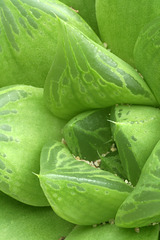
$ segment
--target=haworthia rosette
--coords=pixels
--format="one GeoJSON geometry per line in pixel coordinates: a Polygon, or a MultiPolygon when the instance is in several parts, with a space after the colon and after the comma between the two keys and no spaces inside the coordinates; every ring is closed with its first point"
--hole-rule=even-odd
{"type": "Polygon", "coordinates": [[[130,228],[137,227],[146,226],[152,223],[160,222],[160,140],[156,145],[143,168],[140,178],[135,188],[131,194],[127,198],[123,203],[119,209],[116,216],[116,224],[121,227],[125,227],[130,228]]]}
{"type": "Polygon", "coordinates": [[[114,139],[116,143],[119,153],[122,164],[128,178],[135,186],[139,178],[142,169],[146,161],[160,137],[160,112],[159,108],[155,108],[146,106],[117,106],[112,109],[111,116],[111,120],[112,124],[111,125],[114,139]]]}
{"type": "Polygon", "coordinates": [[[43,87],[45,79],[53,61],[56,50],[58,33],[57,24],[57,17],[68,23],[73,25],[89,36],[92,39],[100,44],[101,42],[94,32],[84,20],[70,8],[56,0],[44,1],[46,0],[1,0],[0,3],[0,59],[1,64],[0,73],[1,78],[0,87],[15,84],[22,84],[33,85],[37,87],[43,87]]]}
{"type": "Polygon", "coordinates": [[[41,149],[45,142],[51,139],[55,139],[60,140],[62,136],[61,133],[61,129],[66,123],[65,121],[53,116],[44,105],[43,94],[43,89],[29,86],[19,85],[13,85],[13,86],[2,88],[0,90],[0,190],[20,201],[31,205],[42,206],[49,205],[44,195],[37,178],[33,173],[38,173],[40,166],[39,162],[41,149]]]}
{"type": "Polygon", "coordinates": [[[59,20],[59,40],[57,50],[54,61],[45,83],[44,93],[46,104],[53,114],[64,119],[69,119],[83,111],[98,108],[104,108],[119,103],[128,103],[146,105],[158,105],[152,93],[144,81],[133,68],[110,52],[94,42],[75,28],[59,20]]]}
{"type": "Polygon", "coordinates": [[[111,173],[98,169],[94,168],[83,161],[80,161],[74,158],[67,148],[63,143],[55,141],[44,146],[41,156],[40,169],[40,175],[38,176],[40,180],[41,186],[50,204],[55,212],[61,217],[70,222],[81,225],[88,225],[97,224],[108,220],[114,218],[119,207],[132,190],[132,187],[126,184],[123,180],[111,173]]]}
{"type": "Polygon", "coordinates": [[[100,158],[100,155],[105,154],[109,151],[113,142],[111,134],[110,123],[108,120],[110,118],[110,114],[111,108],[106,109],[92,110],[84,112],[78,115],[73,118],[67,123],[63,129],[63,135],[68,147],[72,153],[73,154],[80,157],[80,159],[84,159],[87,160],[92,161],[96,160],[100,158]]]}

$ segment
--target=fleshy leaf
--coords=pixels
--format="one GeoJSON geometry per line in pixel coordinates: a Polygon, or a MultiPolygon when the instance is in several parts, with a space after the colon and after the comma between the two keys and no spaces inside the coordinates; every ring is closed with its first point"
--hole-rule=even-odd
{"type": "Polygon", "coordinates": [[[111,116],[112,128],[113,136],[117,146],[122,164],[128,178],[135,186],[139,178],[142,169],[147,159],[151,153],[160,136],[160,109],[146,106],[116,106],[112,111],[111,116]]]}
{"type": "Polygon", "coordinates": [[[120,177],[124,179],[127,179],[126,174],[122,166],[122,164],[120,160],[120,159],[119,155],[116,150],[115,152],[110,152],[105,156],[100,156],[101,161],[100,166],[101,169],[111,172],[118,175],[120,177]]]}
{"type": "Polygon", "coordinates": [[[65,240],[105,240],[132,240],[158,240],[159,230],[159,225],[140,228],[138,233],[137,231],[136,233],[136,229],[128,229],[120,228],[113,224],[112,225],[108,224],[104,224],[106,225],[100,225],[96,227],[86,226],[76,226],[67,237],[65,240]]]}
{"type": "Polygon", "coordinates": [[[45,79],[53,61],[58,40],[57,17],[68,23],[73,25],[79,29],[95,41],[101,45],[101,42],[94,32],[84,20],[70,8],[58,1],[54,0],[47,1],[45,0],[8,0],[10,1],[0,0],[0,10],[1,14],[0,21],[0,63],[1,61],[0,74],[1,78],[0,83],[0,87],[15,84],[23,84],[32,85],[38,87],[43,87],[45,79]]]}
{"type": "Polygon", "coordinates": [[[159,140],[152,152],[145,164],[142,171],[140,178],[135,188],[131,194],[127,198],[123,203],[119,209],[116,216],[116,224],[121,227],[129,227],[127,228],[146,226],[152,223],[160,222],[160,142],[159,140]]]}
{"type": "Polygon", "coordinates": [[[44,94],[47,106],[56,116],[66,119],[69,119],[81,112],[97,108],[104,108],[119,103],[128,103],[146,105],[157,105],[156,100],[148,87],[144,81],[134,69],[126,63],[104,48],[94,42],[77,29],[59,20],[59,41],[54,61],[45,83],[44,94]]]}
{"type": "Polygon", "coordinates": [[[50,204],[55,212],[61,217],[70,222],[81,225],[90,225],[103,222],[115,217],[117,210],[122,203],[132,190],[132,187],[126,184],[123,180],[111,173],[98,169],[92,167],[83,161],[79,161],[75,159],[64,144],[60,142],[53,142],[53,144],[45,145],[42,150],[41,159],[41,165],[39,177],[42,188],[50,204]]]}
{"type": "Polygon", "coordinates": [[[14,198],[27,204],[40,206],[49,205],[44,195],[37,178],[33,173],[39,173],[40,163],[40,154],[42,146],[49,140],[52,139],[60,140],[62,138],[61,131],[62,127],[66,124],[66,121],[57,118],[52,115],[44,105],[43,96],[43,89],[29,86],[19,85],[13,85],[13,86],[0,89],[0,190],[13,197],[14,198]]]}
{"type": "Polygon", "coordinates": [[[64,128],[63,131],[64,138],[67,145],[70,150],[75,156],[79,156],[81,160],[82,159],[93,161],[99,159],[99,155],[104,154],[109,151],[113,141],[112,139],[110,126],[110,122],[108,121],[111,108],[108,109],[93,110],[85,112],[84,112],[76,116],[67,123],[64,128]]]}
{"type": "Polygon", "coordinates": [[[122,0],[121,1],[117,0],[111,1],[113,0],[96,0],[96,15],[100,34],[102,41],[107,43],[112,52],[121,58],[125,61],[134,66],[133,52],[134,46],[137,39],[139,33],[144,26],[150,21],[160,15],[160,0],[155,0],[151,2],[150,0],[138,0],[134,1],[122,0]]]}
{"type": "Polygon", "coordinates": [[[71,7],[86,21],[92,28],[98,35],[99,33],[97,22],[95,8],[95,0],[75,0],[59,0],[64,3],[70,7],[71,7]]]}
{"type": "Polygon", "coordinates": [[[0,214],[0,239],[2,240],[6,239],[11,240],[21,240],[19,239],[28,240],[32,239],[37,240],[45,240],[43,239],[52,240],[58,240],[62,237],[66,237],[70,232],[73,229],[74,225],[58,217],[53,211],[50,207],[34,207],[23,204],[13,199],[1,192],[0,193],[0,207],[1,205],[0,214]]]}
{"type": "Polygon", "coordinates": [[[141,31],[137,39],[134,49],[134,58],[136,67],[140,72],[143,76],[148,85],[152,90],[160,105],[160,60],[159,62],[160,56],[160,30],[159,32],[160,26],[160,17],[158,17],[146,25],[141,31]]]}

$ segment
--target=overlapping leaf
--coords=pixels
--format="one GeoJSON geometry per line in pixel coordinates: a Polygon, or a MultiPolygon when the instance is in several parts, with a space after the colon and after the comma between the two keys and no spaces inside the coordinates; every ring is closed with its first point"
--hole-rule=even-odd
{"type": "Polygon", "coordinates": [[[55,58],[51,69],[45,82],[44,95],[48,108],[57,116],[68,120],[77,114],[86,110],[111,106],[117,103],[128,103],[146,105],[158,105],[152,93],[144,81],[134,69],[126,63],[105,49],[88,38],[75,28],[59,20],[59,41],[55,58]]]}
{"type": "Polygon", "coordinates": [[[0,93],[0,190],[13,197],[14,198],[27,204],[40,206],[49,205],[40,186],[39,181],[33,173],[38,173],[40,166],[39,159],[42,146],[50,139],[54,139],[61,140],[61,129],[66,122],[53,116],[44,105],[43,96],[43,89],[21,85],[15,85],[5,88],[1,88],[0,93]]]}
{"type": "Polygon", "coordinates": [[[111,173],[98,169],[92,167],[86,163],[75,159],[64,144],[56,141],[45,146],[44,145],[41,156],[41,166],[39,178],[43,190],[50,204],[55,212],[64,219],[76,224],[83,225],[90,225],[100,223],[108,220],[114,218],[119,207],[132,190],[132,187],[126,184],[123,180],[111,173]]]}

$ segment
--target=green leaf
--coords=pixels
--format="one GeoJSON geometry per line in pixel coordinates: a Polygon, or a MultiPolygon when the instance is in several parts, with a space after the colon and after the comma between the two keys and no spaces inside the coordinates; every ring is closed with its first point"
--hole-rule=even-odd
{"type": "Polygon", "coordinates": [[[88,110],[98,108],[104,108],[119,103],[128,103],[146,105],[157,105],[156,101],[147,85],[139,75],[133,68],[101,46],[92,41],[75,28],[59,20],[59,41],[55,58],[51,69],[46,80],[44,90],[44,94],[47,106],[56,116],[66,119],[70,119],[79,113],[88,110]]]}
{"type": "Polygon", "coordinates": [[[160,109],[146,106],[116,106],[112,111],[111,116],[112,128],[113,136],[117,146],[122,164],[128,178],[135,186],[139,178],[142,169],[146,161],[160,137],[160,109]]]}
{"type": "Polygon", "coordinates": [[[117,210],[122,203],[132,190],[132,187],[126,184],[123,180],[111,173],[98,169],[92,167],[83,161],[79,161],[75,159],[64,144],[56,141],[55,142],[45,145],[42,150],[41,159],[41,165],[39,178],[43,190],[50,204],[55,212],[61,217],[70,222],[81,225],[90,225],[103,222],[115,217],[117,210]]]}
{"type": "Polygon", "coordinates": [[[97,22],[95,8],[95,0],[75,0],[59,0],[74,9],[92,28],[98,35],[99,33],[97,22]]]}
{"type": "Polygon", "coordinates": [[[116,224],[121,227],[137,227],[146,226],[152,223],[160,222],[160,166],[160,142],[159,140],[152,152],[145,164],[142,170],[140,178],[136,186],[131,194],[127,198],[123,203],[119,209],[116,216],[116,224]]]}
{"type": "Polygon", "coordinates": [[[113,141],[112,139],[110,126],[110,122],[108,121],[111,108],[108,109],[93,110],[81,113],[69,121],[65,126],[63,130],[63,133],[65,141],[72,154],[86,160],[93,161],[99,159],[101,154],[104,154],[109,151],[113,141]]]}
{"type": "Polygon", "coordinates": [[[2,240],[6,239],[11,240],[19,240],[17,239],[30,240],[32,239],[37,240],[45,240],[43,239],[52,240],[59,240],[62,236],[64,237],[68,235],[75,225],[65,221],[57,216],[50,207],[34,207],[28,206],[17,201],[0,192],[0,207],[1,205],[0,214],[0,239],[2,240]]]}
{"type": "Polygon", "coordinates": [[[32,85],[38,87],[43,87],[45,79],[53,61],[58,40],[57,17],[70,24],[71,24],[79,29],[92,39],[98,43],[101,44],[100,40],[89,26],[83,19],[67,6],[55,0],[45,1],[47,0],[9,0],[11,1],[0,0],[0,10],[1,14],[0,19],[0,34],[1,38],[0,45],[0,63],[1,61],[0,74],[1,78],[0,87],[15,84],[23,84],[32,85]]]}
{"type": "Polygon", "coordinates": [[[152,90],[160,105],[160,83],[159,85],[160,79],[160,60],[159,62],[160,56],[160,30],[159,32],[160,26],[160,17],[158,17],[145,26],[141,31],[136,42],[134,50],[134,57],[136,68],[140,71],[144,78],[147,83],[152,90]]]}
{"type": "Polygon", "coordinates": [[[44,105],[43,94],[43,89],[21,85],[13,85],[13,86],[0,89],[0,190],[18,200],[28,204],[41,206],[48,205],[48,203],[44,195],[37,178],[33,173],[39,173],[40,163],[40,154],[42,146],[49,140],[52,139],[60,140],[62,138],[61,131],[62,127],[67,123],[65,121],[53,116],[44,105]]]}
{"type": "Polygon", "coordinates": [[[140,228],[138,234],[135,229],[128,229],[120,228],[114,225],[106,224],[104,225],[100,225],[96,227],[86,226],[76,226],[67,237],[65,240],[94,240],[116,240],[147,240],[151,239],[154,240],[158,240],[159,230],[159,225],[140,228]]]}
{"type": "Polygon", "coordinates": [[[116,174],[120,177],[124,179],[127,179],[126,174],[122,166],[119,155],[117,152],[117,151],[113,152],[109,152],[106,156],[100,156],[101,161],[100,166],[100,168],[106,171],[108,171],[114,174],[116,174]]]}
{"type": "Polygon", "coordinates": [[[120,0],[96,0],[96,15],[100,34],[102,41],[106,42],[111,51],[125,61],[134,66],[133,52],[134,46],[140,32],[143,27],[150,21],[159,15],[160,15],[160,0],[149,1],[151,0],[136,0],[132,1],[124,0],[118,1],[120,0]]]}

